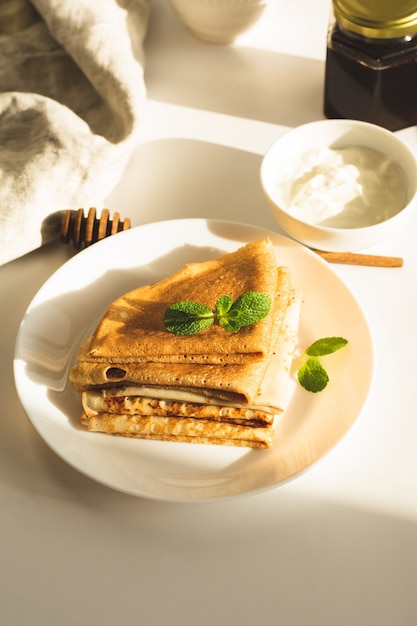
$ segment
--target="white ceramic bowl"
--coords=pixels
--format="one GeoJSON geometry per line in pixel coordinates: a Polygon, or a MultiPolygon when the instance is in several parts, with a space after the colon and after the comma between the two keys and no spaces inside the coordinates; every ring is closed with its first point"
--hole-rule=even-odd
{"type": "Polygon", "coordinates": [[[325,251],[338,252],[361,250],[377,244],[403,226],[404,222],[417,207],[417,160],[415,154],[401,139],[391,132],[377,125],[359,121],[334,119],[319,121],[302,125],[286,133],[272,145],[263,158],[260,172],[261,184],[271,211],[278,223],[286,233],[307,246],[325,251]],[[384,154],[401,168],[403,174],[405,193],[405,199],[403,208],[387,219],[366,226],[332,227],[312,223],[296,218],[282,200],[278,201],[277,190],[278,175],[310,151],[322,148],[336,150],[353,146],[358,146],[372,149],[384,154]]]}
{"type": "Polygon", "coordinates": [[[196,37],[204,41],[215,44],[231,44],[237,36],[249,29],[259,18],[269,0],[170,0],[171,5],[180,19],[196,37]]]}

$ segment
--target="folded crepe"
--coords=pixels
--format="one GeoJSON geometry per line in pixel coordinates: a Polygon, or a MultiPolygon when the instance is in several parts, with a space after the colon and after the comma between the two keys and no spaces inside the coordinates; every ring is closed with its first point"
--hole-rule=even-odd
{"type": "Polygon", "coordinates": [[[266,239],[248,245],[218,259],[205,262],[188,264],[172,275],[152,285],[140,287],[116,300],[109,308],[93,334],[80,348],[79,357],[82,361],[117,363],[157,362],[162,363],[246,363],[266,356],[270,349],[272,329],[277,317],[281,324],[290,292],[290,280],[287,268],[278,268],[271,240],[266,239]],[[221,327],[214,326],[196,335],[167,337],[164,316],[166,308],[178,301],[199,301],[213,309],[219,296],[226,294],[234,299],[248,291],[257,291],[266,293],[274,304],[275,314],[254,325],[242,329],[237,333],[225,333],[221,327]]]}
{"type": "Polygon", "coordinates": [[[74,389],[82,393],[83,414],[81,420],[90,430],[141,438],[189,442],[226,444],[255,447],[269,447],[272,443],[275,425],[275,416],[284,410],[289,372],[297,334],[301,297],[292,287],[288,267],[278,267],[271,240],[266,239],[251,244],[213,261],[189,264],[174,274],[154,284],[137,288],[111,304],[94,332],[78,350],[78,363],[71,369],[70,376],[74,389]],[[217,324],[195,335],[177,336],[168,332],[164,323],[165,310],[176,302],[189,300],[203,303],[214,309],[215,302],[223,294],[230,295],[233,300],[247,291],[260,291],[270,296],[272,306],[269,314],[261,321],[232,334],[217,324]]]}

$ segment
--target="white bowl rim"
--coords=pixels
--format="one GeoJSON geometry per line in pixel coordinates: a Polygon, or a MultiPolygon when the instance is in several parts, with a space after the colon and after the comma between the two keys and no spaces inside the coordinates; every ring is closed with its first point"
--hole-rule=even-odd
{"type": "Polygon", "coordinates": [[[334,119],[324,119],[305,123],[289,129],[273,142],[263,156],[260,169],[260,176],[261,184],[265,194],[275,206],[278,211],[292,219],[295,222],[303,226],[307,226],[328,235],[336,235],[342,233],[365,233],[368,231],[373,231],[380,226],[388,224],[408,212],[413,208],[413,204],[417,197],[417,156],[409,146],[399,137],[384,127],[368,122],[358,120],[339,118],[334,119]],[[405,206],[393,215],[385,219],[370,225],[344,228],[332,227],[308,222],[296,217],[284,208],[280,207],[274,200],[267,186],[265,179],[265,170],[278,146],[284,139],[296,134],[303,132],[314,126],[323,126],[369,128],[373,133],[378,133],[393,140],[414,163],[415,173],[415,189],[405,206]]]}

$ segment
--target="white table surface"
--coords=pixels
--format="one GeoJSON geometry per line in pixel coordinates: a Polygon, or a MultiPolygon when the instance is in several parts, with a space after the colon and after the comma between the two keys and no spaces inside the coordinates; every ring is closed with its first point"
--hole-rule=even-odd
{"type": "MultiPolygon", "coordinates": [[[[279,488],[238,500],[202,503],[166,503],[127,496],[96,483],[62,462],[33,429],[21,406],[14,387],[12,364],[16,333],[27,306],[44,281],[73,254],[69,248],[55,243],[0,268],[1,336],[1,430],[0,445],[1,553],[0,624],[7,626],[219,625],[346,626],[414,626],[417,622],[417,397],[416,389],[417,321],[417,214],[403,232],[371,250],[376,253],[404,256],[403,269],[333,266],[360,300],[374,333],[377,365],[375,382],[367,404],[353,428],[330,453],[301,476],[279,488]]],[[[322,107],[325,42],[329,4],[327,0],[273,0],[258,24],[232,47],[215,47],[198,41],[179,23],[166,1],[154,0],[146,45],[147,114],[142,139],[119,185],[108,200],[109,208],[131,218],[134,225],[175,217],[206,217],[226,219],[277,229],[262,197],[258,176],[262,154],[287,128],[322,118],[322,107]]],[[[415,141],[415,128],[402,133],[412,145],[415,141]]]]}

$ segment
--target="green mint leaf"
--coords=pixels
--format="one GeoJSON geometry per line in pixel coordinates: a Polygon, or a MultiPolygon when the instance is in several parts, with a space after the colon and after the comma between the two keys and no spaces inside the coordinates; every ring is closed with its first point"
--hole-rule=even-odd
{"type": "Polygon", "coordinates": [[[306,354],[310,356],[322,356],[330,354],[344,347],[349,342],[342,337],[326,337],[328,338],[323,338],[316,341],[308,347],[305,351],[306,354]]]}
{"type": "Polygon", "coordinates": [[[227,313],[219,317],[219,323],[225,327],[229,324],[236,326],[242,327],[254,324],[262,320],[269,312],[271,305],[271,300],[269,296],[262,292],[246,292],[240,296],[235,300],[227,313]]]}
{"type": "Polygon", "coordinates": [[[239,313],[238,318],[242,327],[259,322],[268,315],[271,305],[271,300],[269,296],[262,292],[246,292],[237,298],[231,307],[231,311],[238,311],[239,313]]]}
{"type": "Polygon", "coordinates": [[[217,317],[220,318],[228,313],[233,303],[233,301],[231,297],[227,295],[222,295],[217,301],[215,305],[215,309],[217,317]]]}
{"type": "Polygon", "coordinates": [[[181,335],[190,335],[198,333],[212,325],[214,321],[214,315],[211,309],[205,305],[193,302],[185,301],[176,303],[167,308],[164,318],[164,323],[168,331],[174,334],[181,335]]]}
{"type": "Polygon", "coordinates": [[[329,381],[328,374],[321,364],[318,358],[313,356],[308,358],[298,371],[297,375],[300,383],[306,390],[315,393],[322,391],[327,385],[329,381]]]}

